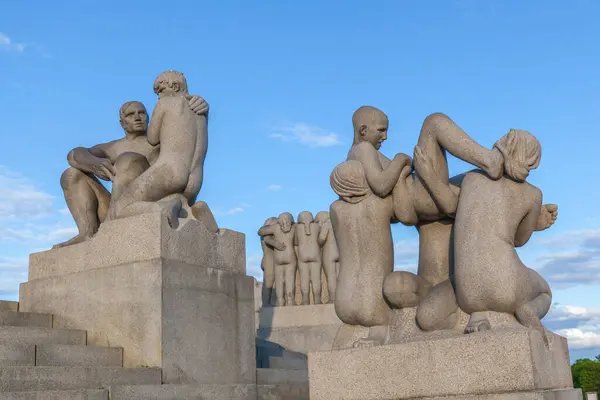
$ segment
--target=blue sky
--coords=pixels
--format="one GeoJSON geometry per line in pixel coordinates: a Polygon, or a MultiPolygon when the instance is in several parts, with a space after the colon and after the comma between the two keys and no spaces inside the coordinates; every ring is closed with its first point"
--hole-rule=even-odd
{"type": "MultiPolygon", "coordinates": [[[[573,358],[600,354],[600,219],[596,213],[600,190],[597,185],[599,116],[600,4],[592,0],[548,1],[519,0],[359,1],[329,2],[224,1],[167,3],[155,1],[66,1],[58,2],[5,2],[0,18],[0,172],[0,298],[17,298],[18,282],[26,280],[27,255],[71,236],[74,229],[60,190],[59,176],[67,166],[66,153],[75,146],[89,146],[122,137],[117,111],[124,101],[142,100],[150,110],[157,101],[151,87],[154,79],[163,70],[176,69],[186,74],[191,92],[205,97],[211,106],[205,181],[200,197],[210,205],[220,225],[247,234],[248,272],[260,277],[260,246],[256,232],[266,218],[290,210],[296,217],[301,210],[325,211],[335,198],[328,182],[331,169],[344,158],[352,139],[351,114],[362,104],[376,105],[390,116],[390,133],[381,150],[390,157],[397,152],[412,154],[423,118],[433,111],[444,111],[484,146],[490,146],[510,128],[528,129],[543,142],[543,162],[529,180],[544,191],[545,201],[559,204],[559,220],[551,230],[537,234],[520,253],[526,264],[537,269],[553,285],[555,305],[545,324],[569,337],[573,358]]],[[[413,228],[394,226],[397,268],[415,268],[417,235],[413,228]]],[[[451,159],[451,172],[460,173],[469,166],[451,159]]]]}

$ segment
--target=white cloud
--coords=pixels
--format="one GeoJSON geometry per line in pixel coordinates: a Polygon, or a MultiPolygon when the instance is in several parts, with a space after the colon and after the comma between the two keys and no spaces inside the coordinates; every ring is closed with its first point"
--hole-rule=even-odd
{"type": "Polygon", "coordinates": [[[572,329],[568,329],[558,330],[556,333],[567,338],[569,347],[575,349],[587,348],[600,347],[600,333],[585,331],[578,329],[574,328],[572,329]]]}
{"type": "Polygon", "coordinates": [[[230,215],[232,215],[246,211],[241,207],[236,207],[234,208],[229,210],[228,213],[230,215]]]}
{"type": "Polygon", "coordinates": [[[78,233],[78,229],[74,226],[70,227],[58,226],[47,226],[42,225],[34,227],[30,226],[19,228],[0,228],[0,240],[23,242],[38,242],[51,243],[63,241],[72,237],[78,233]]]}
{"type": "Polygon", "coordinates": [[[322,128],[313,126],[303,123],[296,123],[289,126],[281,128],[279,132],[271,134],[270,137],[284,141],[296,142],[309,147],[328,147],[342,144],[337,134],[326,130],[322,128]]]}
{"type": "Polygon", "coordinates": [[[281,185],[274,184],[267,186],[267,189],[273,191],[277,191],[281,189],[282,188],[281,185]]]}
{"type": "Polygon", "coordinates": [[[394,245],[394,270],[399,271],[406,271],[416,273],[418,268],[418,255],[419,247],[418,240],[399,240],[394,245]]]}
{"type": "Polygon", "coordinates": [[[536,242],[551,249],[546,253],[537,256],[535,269],[539,271],[548,281],[552,287],[561,288],[579,285],[600,284],[600,229],[582,230],[572,231],[539,240],[536,242]]]}
{"type": "Polygon", "coordinates": [[[55,211],[53,205],[53,196],[36,188],[25,178],[19,174],[12,171],[5,167],[0,166],[0,220],[23,220],[36,218],[49,215],[55,211]]]}
{"type": "Polygon", "coordinates": [[[549,329],[567,338],[570,348],[576,349],[600,347],[600,308],[589,308],[578,306],[569,305],[553,304],[549,313],[543,320],[544,325],[549,329]]]}
{"type": "Polygon", "coordinates": [[[24,51],[27,46],[27,44],[14,42],[9,36],[1,32],[0,33],[0,49],[6,50],[9,51],[15,51],[21,53],[24,51]]]}

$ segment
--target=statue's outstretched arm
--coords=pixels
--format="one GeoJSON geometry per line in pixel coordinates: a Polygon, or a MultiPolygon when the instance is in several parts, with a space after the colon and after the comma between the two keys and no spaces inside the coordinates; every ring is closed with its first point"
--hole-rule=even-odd
{"type": "Polygon", "coordinates": [[[530,210],[520,223],[517,229],[515,236],[514,243],[515,247],[520,247],[526,244],[530,238],[532,234],[536,230],[542,206],[542,198],[541,191],[539,191],[539,194],[533,202],[530,210]]]}
{"type": "Polygon", "coordinates": [[[369,143],[365,143],[357,144],[356,154],[362,163],[367,181],[373,193],[379,197],[387,197],[392,191],[398,180],[403,167],[410,164],[411,160],[406,154],[398,153],[385,169],[382,168],[379,159],[377,150],[369,143]]]}

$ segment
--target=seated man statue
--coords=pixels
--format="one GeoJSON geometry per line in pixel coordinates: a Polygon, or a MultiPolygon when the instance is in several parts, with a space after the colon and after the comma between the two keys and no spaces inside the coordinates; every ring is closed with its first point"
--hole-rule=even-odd
{"type": "MultiPolygon", "coordinates": [[[[140,101],[130,101],[122,105],[119,111],[121,125],[125,132],[125,137],[120,139],[88,148],[78,147],[69,152],[67,159],[71,166],[62,175],[60,180],[67,205],[76,223],[79,233],[73,238],[54,246],[55,248],[80,243],[92,237],[97,231],[101,223],[105,221],[111,199],[111,194],[98,180],[113,181],[117,180],[115,164],[119,157],[125,155],[136,155],[145,159],[148,164],[154,163],[159,152],[159,146],[154,146],[149,143],[146,137],[148,125],[148,117],[145,106],[140,101]]],[[[190,96],[189,101],[189,106],[196,115],[206,114],[208,106],[204,100],[198,96],[190,96]]]]}

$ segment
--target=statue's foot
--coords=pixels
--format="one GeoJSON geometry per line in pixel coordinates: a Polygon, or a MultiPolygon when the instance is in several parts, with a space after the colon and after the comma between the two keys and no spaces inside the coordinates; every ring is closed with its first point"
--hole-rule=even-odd
{"type": "Polygon", "coordinates": [[[203,223],[208,230],[213,233],[218,233],[219,229],[213,214],[207,204],[203,201],[199,201],[194,204],[191,208],[191,212],[194,218],[199,221],[203,223]]]}
{"type": "Polygon", "coordinates": [[[74,237],[64,242],[52,246],[52,249],[55,249],[64,247],[76,244],[81,243],[90,239],[91,239],[92,235],[90,234],[79,234],[74,237]]]}
{"type": "Polygon", "coordinates": [[[483,318],[476,321],[469,320],[469,322],[466,327],[465,329],[465,333],[468,334],[472,333],[488,331],[491,330],[491,325],[488,319],[487,318],[483,318]]]}
{"type": "Polygon", "coordinates": [[[503,175],[504,171],[504,159],[502,153],[498,149],[494,148],[491,153],[490,159],[486,168],[484,169],[487,174],[492,180],[496,180],[500,179],[503,175]]]}
{"type": "Polygon", "coordinates": [[[167,201],[161,204],[161,212],[166,218],[170,227],[177,230],[178,224],[178,217],[180,212],[182,208],[182,202],[179,198],[175,198],[167,201]]]}

